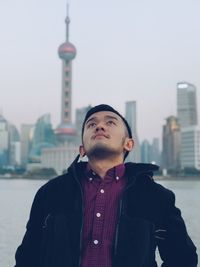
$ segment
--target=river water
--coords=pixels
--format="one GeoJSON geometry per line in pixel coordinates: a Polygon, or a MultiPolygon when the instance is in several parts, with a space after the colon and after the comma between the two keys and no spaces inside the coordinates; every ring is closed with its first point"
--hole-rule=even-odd
{"type": "MultiPolygon", "coordinates": [[[[41,180],[30,180],[20,179],[14,180],[0,180],[0,267],[14,267],[14,255],[17,247],[20,243],[24,234],[26,222],[27,222],[32,201],[36,191],[47,181],[41,180]]],[[[189,234],[197,247],[198,253],[200,249],[200,180],[196,181],[174,181],[169,180],[165,181],[157,181],[173,191],[176,195],[176,204],[182,211],[182,215],[185,220],[189,234]]]]}

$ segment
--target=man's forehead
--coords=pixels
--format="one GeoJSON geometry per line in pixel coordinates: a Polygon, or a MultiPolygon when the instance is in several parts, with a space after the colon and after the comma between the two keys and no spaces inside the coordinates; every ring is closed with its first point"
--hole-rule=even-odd
{"type": "Polygon", "coordinates": [[[104,118],[112,118],[117,120],[121,120],[121,117],[115,113],[110,111],[100,111],[98,112],[97,112],[93,114],[87,119],[86,124],[88,121],[104,118]]]}

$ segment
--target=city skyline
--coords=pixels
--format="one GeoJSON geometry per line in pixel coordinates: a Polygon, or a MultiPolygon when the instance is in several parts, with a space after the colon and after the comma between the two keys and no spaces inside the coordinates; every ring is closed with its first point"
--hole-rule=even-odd
{"type": "MultiPolygon", "coordinates": [[[[198,106],[199,104],[199,94],[200,80],[198,73],[200,58],[198,51],[200,41],[198,35],[200,25],[198,15],[200,4],[196,0],[191,3],[187,1],[180,1],[164,3],[143,1],[139,3],[128,1],[122,3],[115,1],[97,3],[87,0],[82,3],[78,0],[70,1],[70,41],[76,45],[78,52],[76,60],[73,66],[73,95],[72,106],[74,119],[75,108],[106,102],[118,109],[121,113],[125,114],[125,101],[136,101],[138,109],[137,114],[138,133],[140,140],[146,139],[150,140],[154,137],[161,137],[162,126],[166,118],[171,115],[176,115],[176,84],[181,81],[187,81],[197,86],[198,106]]],[[[1,68],[3,73],[0,85],[2,91],[0,106],[4,117],[19,128],[22,123],[34,123],[43,114],[50,112],[54,128],[60,123],[61,69],[60,61],[57,56],[57,47],[65,40],[66,0],[56,3],[29,1],[19,0],[16,4],[9,1],[0,3],[2,13],[0,24],[2,31],[1,68]]]]}

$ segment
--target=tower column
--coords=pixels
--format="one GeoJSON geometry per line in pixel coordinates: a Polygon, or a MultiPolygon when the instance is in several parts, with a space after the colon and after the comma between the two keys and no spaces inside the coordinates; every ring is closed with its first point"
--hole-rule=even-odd
{"type": "Polygon", "coordinates": [[[63,69],[62,76],[62,97],[61,102],[62,100],[61,111],[61,122],[64,123],[71,123],[72,119],[72,113],[71,115],[72,107],[72,92],[71,87],[72,89],[72,63],[67,61],[63,61],[62,71],[63,69]]]}
{"type": "Polygon", "coordinates": [[[76,54],[76,50],[75,46],[71,43],[69,41],[69,28],[70,20],[68,14],[68,5],[67,8],[67,16],[65,20],[66,26],[66,41],[62,44],[59,47],[58,52],[59,56],[62,61],[62,81],[61,112],[61,124],[72,123],[72,60],[75,58],[76,54]]]}

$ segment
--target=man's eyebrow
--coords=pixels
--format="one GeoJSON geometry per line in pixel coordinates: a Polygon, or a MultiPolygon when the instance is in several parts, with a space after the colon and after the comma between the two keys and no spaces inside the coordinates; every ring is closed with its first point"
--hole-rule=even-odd
{"type": "Polygon", "coordinates": [[[109,119],[113,119],[118,121],[118,118],[110,115],[106,115],[105,118],[109,119]]]}
{"type": "Polygon", "coordinates": [[[94,117],[91,117],[91,118],[87,120],[85,124],[86,124],[91,121],[96,119],[95,115],[94,117]]]}
{"type": "MultiPolygon", "coordinates": [[[[112,119],[118,121],[118,118],[114,116],[108,115],[107,115],[103,118],[108,119],[112,119]]],[[[86,121],[85,125],[89,123],[89,122],[94,120],[94,121],[98,119],[98,118],[94,116],[92,117],[86,121]]]]}

